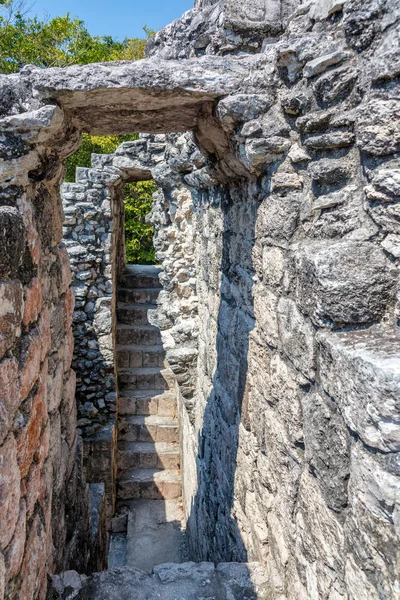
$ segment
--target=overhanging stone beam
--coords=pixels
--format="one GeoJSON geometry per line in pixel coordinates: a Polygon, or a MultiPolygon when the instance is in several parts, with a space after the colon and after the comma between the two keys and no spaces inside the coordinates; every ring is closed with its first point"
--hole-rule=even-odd
{"type": "Polygon", "coordinates": [[[130,62],[104,63],[43,70],[30,68],[21,74],[33,91],[33,96],[43,102],[55,102],[71,116],[72,123],[80,130],[94,134],[112,134],[136,131],[157,132],[183,131],[196,128],[200,113],[209,112],[215,100],[238,90],[244,86],[259,65],[260,58],[206,57],[200,60],[168,61],[153,59],[130,62]]]}

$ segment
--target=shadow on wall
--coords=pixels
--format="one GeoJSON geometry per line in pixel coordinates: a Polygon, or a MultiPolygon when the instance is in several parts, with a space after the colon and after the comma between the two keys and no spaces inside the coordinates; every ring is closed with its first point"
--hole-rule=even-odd
{"type": "MultiPolygon", "coordinates": [[[[225,191],[218,191],[223,214],[222,242],[215,257],[216,239],[213,233],[213,215],[208,206],[209,201],[200,199],[196,209],[198,221],[203,223],[202,239],[204,246],[201,250],[202,261],[199,288],[200,304],[215,307],[215,315],[200,314],[200,330],[208,336],[206,343],[200,343],[200,375],[204,369],[208,376],[207,380],[199,383],[203,389],[211,389],[205,403],[203,423],[198,440],[198,453],[196,461],[198,487],[188,520],[188,528],[191,554],[198,559],[219,562],[248,562],[249,554],[238,524],[238,514],[246,499],[236,497],[235,487],[240,429],[241,424],[245,425],[245,412],[249,346],[250,334],[255,325],[252,289],[254,285],[252,261],[258,202],[241,199],[239,189],[232,189],[230,198],[225,191]],[[203,322],[211,316],[213,323],[203,322]]],[[[249,591],[249,598],[257,597],[254,589],[249,591]]],[[[251,471],[245,474],[251,478],[251,471]]]]}

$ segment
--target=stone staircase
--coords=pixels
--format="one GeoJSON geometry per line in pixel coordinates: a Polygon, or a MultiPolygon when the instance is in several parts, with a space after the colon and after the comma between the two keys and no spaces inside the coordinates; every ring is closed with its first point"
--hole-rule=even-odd
{"type": "MultiPolygon", "coordinates": [[[[158,546],[168,548],[165,537],[171,533],[175,544],[182,545],[181,535],[183,515],[178,502],[181,495],[179,432],[176,411],[176,397],[173,387],[172,372],[164,365],[164,353],[159,329],[150,324],[148,318],[150,311],[155,310],[157,298],[161,289],[158,277],[160,269],[153,266],[130,266],[126,267],[118,292],[117,317],[117,352],[119,389],[118,406],[118,437],[117,514],[126,516],[125,526],[119,527],[117,537],[113,536],[110,544],[112,566],[153,567],[151,557],[144,566],[142,559],[138,561],[134,548],[144,546],[143,536],[149,537],[149,530],[152,530],[152,549],[147,549],[154,553],[154,565],[162,552],[158,546]],[[148,522],[147,533],[144,515],[158,515],[155,522],[148,522]]],[[[179,550],[174,554],[179,563],[179,550]]],[[[125,522],[117,516],[117,523],[125,522]]]]}

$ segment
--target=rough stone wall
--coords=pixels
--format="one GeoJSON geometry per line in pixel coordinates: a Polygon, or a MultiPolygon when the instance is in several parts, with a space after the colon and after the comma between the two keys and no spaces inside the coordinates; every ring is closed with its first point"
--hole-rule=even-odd
{"type": "Polygon", "coordinates": [[[86,489],[82,474],[82,456],[76,429],[75,375],[71,368],[73,345],[71,326],[74,302],[67,250],[61,245],[62,231],[62,217],[58,180],[62,170],[61,163],[44,147],[53,145],[53,152],[62,155],[62,147],[68,148],[66,131],[59,122],[50,132],[33,130],[22,139],[3,129],[1,141],[2,183],[0,194],[0,524],[0,598],[45,598],[47,572],[65,568],[70,564],[80,569],[86,568],[88,523],[86,489]],[[47,168],[52,175],[43,182],[43,173],[47,168]]]}
{"type": "MultiPolygon", "coordinates": [[[[56,281],[50,258],[57,256],[61,225],[57,188],[62,176],[60,159],[77,144],[75,128],[101,133],[141,131],[172,132],[191,130],[204,155],[193,169],[195,148],[179,136],[170,138],[166,161],[151,172],[163,189],[156,199],[152,219],[157,229],[156,243],[164,269],[165,292],[158,315],[173,358],[182,348],[184,360],[198,354],[195,395],[187,399],[194,386],[183,380],[180,406],[185,494],[192,550],[197,558],[220,561],[256,559],[266,564],[273,598],[391,600],[399,595],[398,571],[399,403],[398,207],[399,185],[399,3],[381,0],[303,3],[286,23],[281,12],[274,25],[256,26],[251,34],[257,42],[251,53],[239,37],[229,48],[205,43],[205,57],[179,61],[160,58],[181,56],[186,37],[178,37],[187,17],[170,30],[178,38],[173,44],[150,46],[152,57],[145,63],[89,66],[43,71],[27,69],[21,75],[5,78],[1,89],[4,143],[4,220],[16,213],[33,241],[31,214],[44,241],[49,239],[49,223],[59,231],[53,244],[41,243],[40,261],[31,251],[33,263],[42,265],[41,278],[56,281]],[[13,184],[26,201],[17,210],[13,184]]],[[[9,228],[5,243],[7,269],[19,255],[17,271],[3,276],[6,284],[17,279],[23,286],[27,261],[14,248],[16,237],[9,228]]],[[[22,316],[1,326],[4,339],[20,339],[22,316]]],[[[112,157],[99,163],[98,173],[122,173],[112,157]]],[[[43,294],[51,311],[63,301],[59,284],[55,296],[43,294]]],[[[50,508],[62,527],[64,496],[50,508]]],[[[7,478],[1,493],[10,507],[14,488],[7,478]]],[[[18,298],[6,299],[6,311],[18,314],[18,298]]],[[[54,337],[51,353],[66,350],[54,337]]],[[[37,587],[44,586],[44,569],[38,570],[37,587]]],[[[67,476],[59,469],[55,475],[66,486],[67,476]]],[[[219,33],[225,28],[223,20],[216,25],[219,33]]],[[[7,391],[4,403],[14,396],[7,391]]]]}
{"type": "MultiPolygon", "coordinates": [[[[258,94],[236,94],[220,101],[215,112],[253,181],[233,183],[192,192],[198,307],[199,350],[197,390],[189,413],[181,401],[183,475],[192,551],[200,560],[262,560],[267,566],[276,598],[395,598],[400,594],[398,542],[399,380],[398,230],[399,116],[399,5],[375,1],[362,4],[350,2],[318,2],[299,7],[280,40],[265,47],[266,66],[258,94]]],[[[167,56],[165,47],[149,50],[167,56]]],[[[176,32],[187,21],[172,25],[176,32]]]]}
{"type": "MultiPolygon", "coordinates": [[[[157,130],[192,127],[198,115],[221,91],[220,76],[209,63],[207,88],[189,64],[180,74],[176,69],[153,60],[153,72],[150,63],[113,65],[111,69],[102,65],[90,66],[83,76],[89,95],[82,94],[79,71],[58,69],[43,71],[29,67],[17,75],[0,77],[1,180],[0,189],[1,248],[0,253],[0,465],[0,598],[32,600],[46,597],[47,575],[71,567],[83,572],[99,563],[88,545],[93,535],[89,526],[88,503],[100,494],[89,492],[82,474],[82,447],[78,444],[75,393],[75,375],[71,368],[73,345],[72,324],[74,305],[68,252],[61,244],[63,219],[60,188],[64,173],[62,160],[78,147],[82,118],[94,133],[99,126],[104,133],[130,131],[145,128],[150,121],[157,130]],[[99,122],[94,105],[103,111],[103,122],[99,122]],[[71,93],[64,88],[71,84],[78,87],[71,93]],[[130,113],[125,106],[133,103],[136,109],[130,113]],[[211,73],[215,88],[209,91],[211,73]],[[196,91],[190,89],[194,77],[196,91]],[[82,104],[91,107],[85,112],[82,104]],[[114,101],[116,109],[109,112],[114,101]],[[101,87],[101,99],[96,93],[101,87]]],[[[239,74],[233,64],[233,71],[224,78],[225,85],[233,85],[239,74]]],[[[146,174],[132,162],[132,178],[145,179],[146,174]]],[[[99,538],[94,546],[103,546],[104,533],[97,522],[99,538]]],[[[102,173],[88,171],[88,178],[102,173]]]]}
{"type": "Polygon", "coordinates": [[[115,503],[116,398],[117,394],[115,336],[116,302],[116,288],[125,263],[123,191],[124,184],[129,181],[151,178],[151,171],[163,158],[165,149],[164,136],[142,136],[139,140],[123,143],[114,155],[92,155],[92,165],[91,169],[77,168],[76,183],[66,183],[60,186],[65,218],[64,222],[63,239],[69,255],[72,269],[72,285],[75,296],[75,309],[73,315],[74,352],[72,365],[76,375],[76,398],[78,413],[77,429],[83,438],[85,475],[90,482],[105,483],[108,517],[113,516],[115,503]]]}

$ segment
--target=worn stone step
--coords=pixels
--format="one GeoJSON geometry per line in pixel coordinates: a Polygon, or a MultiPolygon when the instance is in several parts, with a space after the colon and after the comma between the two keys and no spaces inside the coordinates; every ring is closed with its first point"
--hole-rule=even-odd
{"type": "Polygon", "coordinates": [[[109,548],[108,557],[108,569],[113,569],[122,568],[126,566],[127,562],[127,539],[125,535],[118,533],[110,536],[109,548]]]}
{"type": "Polygon", "coordinates": [[[131,324],[144,325],[148,324],[149,320],[149,311],[154,311],[158,308],[156,304],[138,304],[126,302],[118,302],[117,309],[117,319],[118,323],[127,324],[131,324]]]}
{"type": "Polygon", "coordinates": [[[122,472],[120,476],[117,480],[118,495],[120,499],[124,500],[131,499],[173,499],[181,496],[182,490],[180,472],[175,470],[163,469],[147,469],[137,468],[131,470],[122,472]]]}
{"type": "Polygon", "coordinates": [[[124,287],[119,286],[117,294],[118,301],[123,302],[141,304],[156,304],[159,294],[162,290],[162,287],[156,288],[152,287],[148,288],[141,288],[135,289],[124,287]]]}
{"type": "MultiPolygon", "coordinates": [[[[129,506],[127,536],[127,566],[150,572],[158,565],[167,561],[171,563],[181,563],[189,558],[185,532],[185,519],[183,511],[178,499],[147,500],[139,499],[126,501],[129,506]]],[[[178,595],[174,592],[171,598],[189,598],[188,594],[178,595]]],[[[161,594],[160,598],[166,600],[167,595],[161,594]]],[[[197,594],[194,598],[205,597],[201,594],[197,594]]]]}
{"type": "Polygon", "coordinates": [[[118,399],[118,411],[119,415],[154,415],[175,417],[177,413],[177,404],[176,395],[170,391],[158,390],[127,390],[121,393],[118,399]]]}
{"type": "Polygon", "coordinates": [[[151,442],[120,442],[118,446],[118,467],[121,472],[127,470],[134,468],[180,469],[180,454],[179,445],[170,443],[162,442],[157,443],[151,442]]]}
{"type": "Polygon", "coordinates": [[[118,369],[118,379],[120,387],[129,389],[130,388],[146,390],[144,389],[168,389],[168,382],[166,378],[168,373],[168,371],[159,367],[140,367],[140,368],[118,369]]]}
{"type": "Polygon", "coordinates": [[[157,415],[144,416],[142,415],[138,415],[131,417],[121,417],[118,426],[118,441],[129,441],[134,442],[138,441],[145,442],[158,442],[179,443],[179,437],[178,420],[157,415]]]}
{"type": "Polygon", "coordinates": [[[117,346],[117,352],[118,368],[156,367],[157,366],[161,367],[164,365],[165,353],[163,346],[161,344],[152,346],[146,345],[133,344],[129,345],[121,345],[117,346]]]}
{"type": "Polygon", "coordinates": [[[160,267],[143,265],[127,265],[121,277],[121,282],[124,287],[139,288],[143,288],[160,287],[159,274],[161,271],[160,267]]]}
{"type": "Polygon", "coordinates": [[[156,345],[160,345],[162,341],[159,328],[149,325],[137,325],[117,324],[116,328],[117,332],[116,336],[118,345],[128,345],[132,344],[149,345],[153,346],[156,345]]]}

